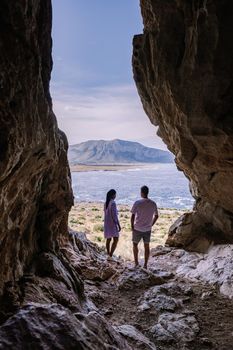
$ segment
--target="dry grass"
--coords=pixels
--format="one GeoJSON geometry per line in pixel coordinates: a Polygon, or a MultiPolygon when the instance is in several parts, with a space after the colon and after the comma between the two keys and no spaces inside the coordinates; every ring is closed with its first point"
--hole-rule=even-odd
{"type": "MultiPolygon", "coordinates": [[[[86,233],[88,239],[97,244],[101,247],[105,247],[105,241],[103,233],[103,203],[79,203],[74,206],[70,212],[69,223],[71,228],[77,231],[86,233]]],[[[126,259],[132,259],[132,245],[131,238],[132,238],[130,222],[130,206],[124,205],[118,205],[119,218],[122,229],[116,253],[116,255],[120,256],[126,259]]],[[[184,213],[184,211],[172,209],[159,209],[159,218],[152,232],[151,247],[154,247],[160,244],[164,244],[166,240],[167,234],[170,226],[178,217],[184,213]]],[[[143,246],[141,241],[140,246],[140,257],[143,257],[143,246]]]]}

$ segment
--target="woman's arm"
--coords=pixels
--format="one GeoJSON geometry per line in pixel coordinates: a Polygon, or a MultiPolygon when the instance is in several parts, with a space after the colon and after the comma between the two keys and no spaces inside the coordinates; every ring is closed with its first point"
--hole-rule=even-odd
{"type": "Polygon", "coordinates": [[[121,228],[118,218],[118,214],[116,204],[117,203],[113,202],[111,208],[112,213],[112,217],[114,222],[118,227],[118,228],[120,232],[121,228]]]}

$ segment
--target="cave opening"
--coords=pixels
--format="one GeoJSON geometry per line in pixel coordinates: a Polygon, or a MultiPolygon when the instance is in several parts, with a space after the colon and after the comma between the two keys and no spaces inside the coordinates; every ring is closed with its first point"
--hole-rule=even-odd
{"type": "MultiPolygon", "coordinates": [[[[0,349],[68,349],[82,349],[105,350],[110,348],[127,350],[150,349],[230,349],[233,331],[233,213],[232,190],[233,168],[232,164],[233,142],[232,104],[233,98],[232,80],[233,64],[233,1],[212,1],[141,0],[143,31],[135,36],[133,42],[133,70],[138,92],[145,111],[153,124],[159,126],[159,133],[176,157],[177,166],[190,178],[191,190],[196,200],[194,210],[183,215],[171,228],[168,245],[154,248],[148,268],[142,268],[120,258],[111,259],[82,233],[68,228],[68,216],[73,203],[70,168],[67,157],[68,145],[65,133],[59,130],[50,95],[50,81],[52,67],[51,50],[52,9],[50,0],[0,0],[0,120],[1,124],[0,143],[0,349]]],[[[114,9],[113,16],[106,17],[103,23],[109,33],[114,18],[118,23],[120,17],[114,9]]],[[[100,11],[100,1],[86,0],[95,19],[94,3],[100,11]]],[[[53,77],[51,89],[55,98],[55,87],[64,89],[65,82],[55,82],[53,77]]],[[[95,206],[90,208],[95,220],[101,215],[95,206]]],[[[67,105],[66,112],[80,112],[71,104],[67,105]]],[[[139,177],[140,169],[130,169],[129,173],[139,177]]],[[[119,32],[111,37],[115,48],[119,32]]],[[[128,221],[128,212],[121,211],[122,217],[128,221]]],[[[71,69],[70,77],[81,82],[71,69]]],[[[112,172],[111,178],[119,176],[121,172],[112,172]]],[[[85,202],[78,212],[86,211],[85,202]]],[[[73,46],[63,38],[68,49],[73,46]]],[[[66,5],[60,16],[65,18],[66,5]]],[[[79,109],[85,101],[81,99],[78,104],[79,109]]],[[[135,125],[131,122],[128,127],[135,130],[135,125]]],[[[119,89],[126,96],[127,89],[119,89]]],[[[69,99],[69,95],[62,91],[62,95],[69,99]]],[[[124,9],[129,2],[122,1],[124,9]]],[[[144,181],[145,168],[140,179],[144,181]]],[[[64,67],[72,68],[69,61],[64,67]]],[[[126,12],[126,24],[130,19],[126,12]]],[[[114,3],[107,0],[106,6],[114,3]]],[[[95,136],[97,128],[92,128],[95,136]]],[[[104,49],[100,44],[98,50],[104,49]]],[[[58,61],[62,64],[62,56],[58,61]]],[[[61,118],[57,112],[61,126],[61,118]]],[[[77,0],[71,2],[77,5],[77,0]]]]}
{"type": "Polygon", "coordinates": [[[130,0],[127,4],[104,2],[100,5],[89,1],[79,1],[75,3],[71,0],[65,3],[53,0],[53,69],[51,87],[54,110],[61,128],[67,134],[69,145],[68,157],[70,162],[75,203],[70,215],[69,224],[72,229],[85,231],[90,239],[101,246],[104,246],[103,229],[103,204],[107,192],[111,187],[117,190],[117,202],[119,206],[119,214],[122,225],[122,241],[119,247],[119,254],[127,258],[132,258],[130,246],[130,210],[133,204],[140,196],[140,189],[143,184],[149,185],[151,198],[156,202],[160,209],[160,218],[155,229],[152,246],[165,243],[170,226],[184,213],[192,209],[193,199],[190,193],[187,180],[182,172],[178,172],[172,154],[168,153],[167,147],[156,134],[158,128],[150,122],[144,111],[133,79],[132,64],[132,41],[134,34],[142,32],[142,21],[139,3],[130,0]],[[128,248],[124,249],[125,243],[128,248]]]}

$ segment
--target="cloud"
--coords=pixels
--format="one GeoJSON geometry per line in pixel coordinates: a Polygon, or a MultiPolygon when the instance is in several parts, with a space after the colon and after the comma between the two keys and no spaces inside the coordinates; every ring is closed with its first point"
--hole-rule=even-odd
{"type": "Polygon", "coordinates": [[[143,109],[134,85],[101,86],[93,88],[87,88],[80,90],[67,88],[61,84],[52,83],[51,87],[54,110],[57,117],[59,126],[66,134],[71,145],[91,139],[104,139],[108,140],[117,138],[142,142],[147,145],[167,149],[161,140],[156,134],[157,128],[151,124],[143,109]]]}

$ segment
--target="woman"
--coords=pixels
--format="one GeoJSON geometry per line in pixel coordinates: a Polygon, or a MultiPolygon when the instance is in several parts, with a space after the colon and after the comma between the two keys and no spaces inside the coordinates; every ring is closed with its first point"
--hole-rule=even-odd
{"type": "Polygon", "coordinates": [[[110,257],[112,257],[115,250],[116,249],[119,237],[119,233],[121,230],[120,224],[118,218],[118,214],[116,205],[115,200],[116,196],[116,192],[113,188],[107,193],[106,197],[106,201],[104,207],[104,234],[106,241],[106,246],[107,252],[110,257]],[[111,241],[113,237],[113,242],[111,246],[111,241]]]}

